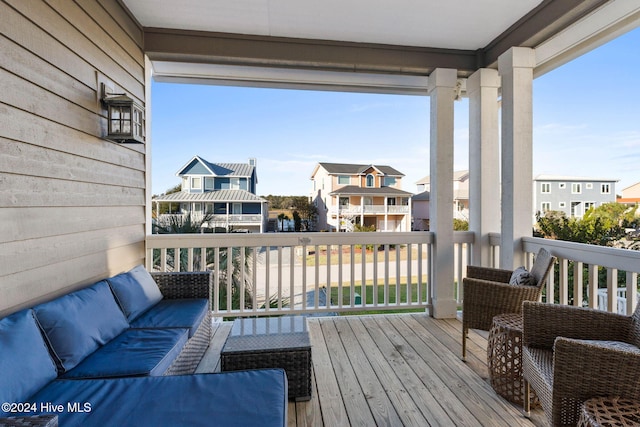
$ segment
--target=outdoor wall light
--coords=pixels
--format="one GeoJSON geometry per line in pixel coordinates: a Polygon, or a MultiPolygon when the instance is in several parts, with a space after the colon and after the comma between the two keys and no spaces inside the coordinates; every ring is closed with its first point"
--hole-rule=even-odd
{"type": "Polygon", "coordinates": [[[110,93],[106,85],[102,82],[102,95],[101,100],[106,105],[108,120],[106,138],[114,141],[126,143],[145,143],[145,125],[144,108],[138,104],[131,98],[123,93],[110,93]]]}

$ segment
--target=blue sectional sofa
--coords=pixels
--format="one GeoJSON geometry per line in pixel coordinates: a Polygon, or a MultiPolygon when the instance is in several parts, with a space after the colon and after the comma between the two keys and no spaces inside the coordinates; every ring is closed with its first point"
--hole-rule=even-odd
{"type": "Polygon", "coordinates": [[[196,426],[200,425],[243,426],[249,425],[286,426],[287,402],[287,382],[284,370],[263,370],[217,374],[193,374],[211,339],[211,273],[169,273],[149,274],[141,265],[132,270],[42,304],[12,314],[0,320],[0,423],[19,424],[19,416],[55,414],[60,426],[196,426]]]}

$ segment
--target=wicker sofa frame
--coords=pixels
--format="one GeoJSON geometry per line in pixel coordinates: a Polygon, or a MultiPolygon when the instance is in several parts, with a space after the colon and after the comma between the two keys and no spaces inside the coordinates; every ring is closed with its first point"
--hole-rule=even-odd
{"type": "MultiPolygon", "coordinates": [[[[523,373],[525,381],[525,397],[531,387],[536,391],[549,422],[554,426],[575,426],[578,421],[580,408],[583,402],[593,397],[616,396],[636,400],[640,399],[640,306],[629,316],[586,308],[534,302],[524,302],[523,307],[523,373]]],[[[528,399],[525,398],[525,413],[529,414],[528,399]]]]}
{"type": "Polygon", "coordinates": [[[534,301],[540,298],[543,284],[545,283],[555,261],[554,257],[545,249],[541,248],[535,258],[531,271],[536,280],[536,286],[519,286],[509,284],[513,271],[509,270],[474,266],[467,266],[467,277],[463,279],[463,296],[462,343],[462,359],[466,360],[466,341],[469,329],[478,329],[486,331],[490,330],[494,316],[507,313],[521,313],[522,301],[534,301]]]}
{"type": "Polygon", "coordinates": [[[164,299],[204,298],[209,301],[209,308],[205,317],[194,334],[188,341],[178,356],[163,375],[181,375],[194,373],[198,365],[210,343],[212,335],[211,308],[212,276],[211,272],[152,272],[151,275],[159,287],[164,299]]]}

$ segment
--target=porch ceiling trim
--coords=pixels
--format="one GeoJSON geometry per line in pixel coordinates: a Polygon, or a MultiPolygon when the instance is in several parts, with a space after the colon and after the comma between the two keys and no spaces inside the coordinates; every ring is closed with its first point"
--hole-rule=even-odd
{"type": "Polygon", "coordinates": [[[394,92],[423,93],[426,82],[414,78],[428,76],[436,68],[450,68],[458,70],[458,77],[465,78],[479,68],[495,66],[498,56],[512,46],[533,47],[556,35],[605,4],[609,0],[545,0],[482,49],[464,50],[382,44],[295,38],[148,27],[144,29],[145,51],[154,65],[154,77],[159,81],[226,84],[236,84],[274,87],[303,88],[311,86],[326,86],[343,90],[350,87],[359,90],[384,90],[394,92]]]}

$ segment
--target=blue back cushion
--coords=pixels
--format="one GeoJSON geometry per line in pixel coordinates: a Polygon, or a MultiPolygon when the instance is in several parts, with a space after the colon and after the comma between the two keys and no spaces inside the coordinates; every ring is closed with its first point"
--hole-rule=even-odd
{"type": "MultiPolygon", "coordinates": [[[[30,397],[57,377],[57,371],[33,314],[33,310],[29,309],[20,311],[0,320],[0,402],[15,403],[25,402],[30,397]]],[[[7,415],[5,411],[0,409],[0,414],[7,415]]]]}
{"type": "Polygon", "coordinates": [[[128,328],[129,324],[118,306],[106,281],[100,281],[92,286],[69,294],[49,302],[34,307],[37,319],[49,340],[56,357],[60,372],[66,372],[74,367],[87,356],[128,328]]]}
{"type": "Polygon", "coordinates": [[[143,266],[139,265],[128,272],[120,274],[109,279],[108,281],[127,318],[131,322],[163,299],[163,297],[155,281],[143,266]]]}

